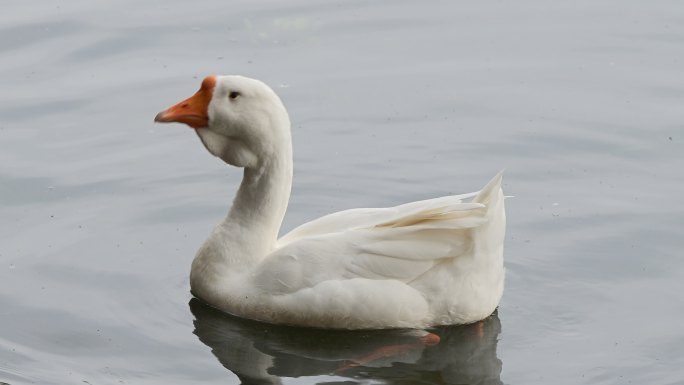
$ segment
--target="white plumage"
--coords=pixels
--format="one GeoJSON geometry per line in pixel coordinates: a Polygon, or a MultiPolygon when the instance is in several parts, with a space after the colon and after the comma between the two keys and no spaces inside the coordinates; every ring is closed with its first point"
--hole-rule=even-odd
{"type": "Polygon", "coordinates": [[[228,215],[214,230],[197,254],[192,265],[190,281],[193,294],[219,309],[243,317],[274,323],[327,328],[367,329],[390,328],[422,328],[436,325],[472,323],[488,317],[499,303],[504,287],[503,244],[505,229],[504,197],[501,188],[501,173],[494,177],[480,192],[414,202],[394,207],[353,209],[331,214],[302,225],[276,240],[288,202],[292,179],[292,156],[289,117],[279,98],[268,86],[256,80],[238,76],[208,76],[194,96],[158,114],[155,121],[185,123],[193,127],[208,151],[230,164],[245,168],[244,178],[228,215]]]}

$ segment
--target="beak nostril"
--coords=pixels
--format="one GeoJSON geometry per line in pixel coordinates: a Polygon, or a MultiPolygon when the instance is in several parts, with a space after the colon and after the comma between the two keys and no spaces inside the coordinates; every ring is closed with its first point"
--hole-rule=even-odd
{"type": "Polygon", "coordinates": [[[188,103],[184,103],[179,107],[183,108],[187,108],[188,107],[188,103]]]}

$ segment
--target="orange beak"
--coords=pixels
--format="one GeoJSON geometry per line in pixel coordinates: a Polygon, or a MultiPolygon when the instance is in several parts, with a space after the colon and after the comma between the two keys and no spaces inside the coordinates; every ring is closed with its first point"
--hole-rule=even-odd
{"type": "Polygon", "coordinates": [[[209,117],[208,116],[208,107],[212,97],[214,88],[216,81],[216,76],[210,75],[203,80],[201,87],[193,96],[174,105],[156,115],[154,121],[163,123],[170,122],[177,122],[186,124],[195,129],[208,126],[209,117]]]}

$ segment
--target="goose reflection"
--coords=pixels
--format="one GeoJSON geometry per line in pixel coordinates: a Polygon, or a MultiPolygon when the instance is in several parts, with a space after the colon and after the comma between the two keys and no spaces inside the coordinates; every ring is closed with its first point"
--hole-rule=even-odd
{"type": "Polygon", "coordinates": [[[500,322],[496,313],[478,324],[435,328],[430,331],[442,338],[438,344],[430,346],[420,343],[419,332],[410,330],[362,331],[333,331],[273,325],[237,318],[218,311],[193,298],[190,302],[190,307],[195,319],[195,333],[203,343],[209,346],[222,365],[237,375],[243,384],[281,384],[281,377],[297,377],[331,375],[364,381],[377,380],[390,384],[502,384],[500,377],[502,365],[496,354],[498,336],[501,330],[500,322]]]}

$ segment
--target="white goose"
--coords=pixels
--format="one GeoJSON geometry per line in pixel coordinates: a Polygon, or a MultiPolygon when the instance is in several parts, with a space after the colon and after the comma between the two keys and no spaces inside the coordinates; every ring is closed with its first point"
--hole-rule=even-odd
{"type": "Polygon", "coordinates": [[[157,114],[155,122],[182,122],[194,128],[207,150],[227,163],[245,169],[243,179],[228,215],[213,231],[193,260],[190,276],[191,293],[215,307],[238,316],[273,323],[315,327],[352,329],[423,328],[437,325],[473,323],[489,316],[499,303],[504,288],[503,243],[505,228],[504,198],[501,188],[501,173],[493,178],[480,192],[425,200],[388,208],[362,208],[333,213],[297,227],[281,238],[277,237],[289,200],[292,177],[292,147],[288,113],[276,93],[261,81],[239,76],[207,76],[197,94],[157,114]]]}

